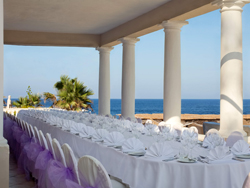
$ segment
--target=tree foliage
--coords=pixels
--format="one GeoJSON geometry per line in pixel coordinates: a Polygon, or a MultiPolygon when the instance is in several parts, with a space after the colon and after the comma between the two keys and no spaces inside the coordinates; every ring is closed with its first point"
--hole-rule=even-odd
{"type": "Polygon", "coordinates": [[[80,111],[83,109],[89,109],[93,110],[91,106],[92,102],[89,98],[89,96],[94,94],[92,90],[88,89],[87,90],[87,86],[84,86],[84,83],[79,81],[77,78],[72,79],[65,75],[60,76],[60,81],[56,82],[54,86],[57,91],[58,100],[55,105],[63,109],[70,110],[80,111]]]}
{"type": "Polygon", "coordinates": [[[28,88],[26,92],[27,94],[27,96],[23,97],[19,97],[19,99],[18,100],[13,102],[12,105],[13,105],[19,108],[28,108],[32,107],[30,108],[40,107],[42,106],[41,101],[41,96],[38,94],[33,94],[31,90],[31,88],[29,85],[28,88]]]}
{"type": "Polygon", "coordinates": [[[53,102],[54,103],[50,106],[53,108],[54,107],[58,107],[57,104],[57,99],[55,95],[51,93],[47,92],[44,92],[43,95],[44,99],[44,103],[46,103],[47,100],[49,100],[53,102]]]}

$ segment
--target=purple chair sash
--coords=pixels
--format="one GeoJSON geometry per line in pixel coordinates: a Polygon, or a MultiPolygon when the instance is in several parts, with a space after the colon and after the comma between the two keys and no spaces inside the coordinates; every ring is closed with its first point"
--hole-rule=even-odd
{"type": "Polygon", "coordinates": [[[54,160],[51,160],[48,166],[47,171],[47,178],[49,178],[49,180],[48,184],[52,185],[53,187],[54,188],[60,188],[65,187],[66,183],[65,180],[68,179],[72,181],[74,181],[74,175],[71,169],[64,167],[62,163],[58,161],[54,160]]]}
{"type": "Polygon", "coordinates": [[[46,185],[46,170],[51,160],[53,160],[53,157],[50,151],[46,149],[44,151],[40,152],[36,160],[35,165],[35,169],[37,169],[39,171],[38,176],[38,187],[40,188],[44,188],[48,187],[46,185]]]}
{"type": "MultiPolygon", "coordinates": [[[[66,179],[65,182],[65,186],[61,188],[83,188],[82,186],[81,186],[77,183],[68,179],[66,179]]],[[[89,187],[84,187],[84,188],[88,188],[89,187]]]]}

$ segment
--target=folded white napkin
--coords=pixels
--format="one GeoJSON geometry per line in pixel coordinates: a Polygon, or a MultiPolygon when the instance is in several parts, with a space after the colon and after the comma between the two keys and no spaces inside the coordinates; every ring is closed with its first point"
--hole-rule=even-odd
{"type": "Polygon", "coordinates": [[[83,126],[83,129],[86,134],[86,135],[93,136],[95,133],[96,135],[96,132],[94,128],[89,126],[85,126],[84,128],[83,126]]]}
{"type": "Polygon", "coordinates": [[[139,123],[133,123],[132,125],[134,129],[135,129],[140,132],[142,132],[144,129],[145,128],[143,124],[139,123]]]}
{"type": "Polygon", "coordinates": [[[70,130],[71,126],[76,122],[69,120],[64,120],[62,126],[62,130],[70,130]]]}
{"type": "Polygon", "coordinates": [[[131,128],[132,126],[132,122],[127,120],[122,120],[121,123],[122,123],[121,127],[122,125],[125,129],[129,130],[133,129],[131,128]]]}
{"type": "Polygon", "coordinates": [[[246,141],[242,140],[238,140],[232,147],[231,150],[233,154],[238,155],[250,155],[250,150],[249,145],[246,141]]]}
{"type": "Polygon", "coordinates": [[[113,131],[115,132],[111,132],[105,139],[104,137],[104,144],[108,146],[122,146],[122,145],[125,140],[124,136],[119,132],[113,131]]]}
{"type": "Polygon", "coordinates": [[[105,129],[97,129],[96,132],[97,133],[92,135],[92,139],[95,141],[103,141],[109,134],[109,132],[105,129]]]}
{"type": "Polygon", "coordinates": [[[153,144],[148,150],[147,149],[146,156],[156,158],[160,160],[163,160],[171,158],[175,156],[174,150],[173,150],[171,146],[163,142],[164,143],[157,143],[153,144]]]}
{"type": "Polygon", "coordinates": [[[204,140],[202,145],[204,146],[202,147],[208,147],[208,149],[212,149],[218,146],[225,146],[226,144],[225,140],[218,134],[216,133],[212,133],[208,135],[204,140]]]}
{"type": "Polygon", "coordinates": [[[100,120],[96,118],[95,118],[91,120],[91,123],[95,124],[99,124],[100,120]]]}
{"type": "Polygon", "coordinates": [[[198,133],[192,128],[183,128],[182,131],[181,137],[183,138],[187,137],[194,138],[198,138],[198,133]]]}
{"type": "Polygon", "coordinates": [[[169,141],[174,139],[178,136],[177,132],[173,127],[172,125],[168,125],[160,127],[161,131],[163,135],[166,139],[166,140],[170,140],[169,141]]]}
{"type": "Polygon", "coordinates": [[[149,131],[145,126],[140,132],[145,135],[150,135],[150,132],[149,131]]]}
{"type": "Polygon", "coordinates": [[[83,129],[83,127],[86,127],[86,125],[81,123],[74,123],[70,128],[70,132],[72,132],[74,134],[79,133],[83,133],[84,132],[85,133],[83,129]]]}
{"type": "Polygon", "coordinates": [[[229,149],[229,147],[225,146],[218,146],[215,148],[210,150],[208,156],[207,156],[209,160],[213,161],[218,160],[227,160],[232,159],[233,156],[229,149]]]}
{"type": "Polygon", "coordinates": [[[153,124],[147,124],[146,127],[151,134],[157,133],[161,132],[160,131],[159,127],[153,124]]]}
{"type": "Polygon", "coordinates": [[[130,138],[123,143],[122,147],[122,151],[127,153],[130,152],[145,152],[145,148],[142,142],[138,139],[133,137],[134,138],[130,138]]]}

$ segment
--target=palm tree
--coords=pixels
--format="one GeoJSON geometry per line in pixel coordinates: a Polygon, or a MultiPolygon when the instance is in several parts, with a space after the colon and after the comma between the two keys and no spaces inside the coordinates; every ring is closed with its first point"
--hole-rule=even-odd
{"type": "Polygon", "coordinates": [[[41,96],[37,94],[34,94],[30,95],[28,99],[29,103],[30,106],[39,107],[43,106],[41,103],[41,96]]]}
{"type": "Polygon", "coordinates": [[[58,81],[54,86],[55,87],[57,91],[57,95],[59,99],[56,105],[64,109],[70,110],[74,110],[79,111],[83,109],[89,109],[93,110],[91,105],[92,101],[88,98],[89,96],[94,94],[91,89],[87,89],[87,86],[84,86],[84,83],[77,80],[79,79],[76,78],[72,79],[65,75],[61,75],[59,83],[58,81]]]}
{"type": "Polygon", "coordinates": [[[17,107],[18,108],[28,108],[33,106],[30,106],[29,102],[27,97],[19,97],[20,98],[16,101],[13,101],[12,104],[13,105],[17,107]]]}
{"type": "Polygon", "coordinates": [[[51,106],[52,108],[57,106],[57,101],[58,103],[56,96],[53,94],[48,92],[44,92],[43,94],[44,98],[44,103],[46,103],[46,100],[49,100],[53,102],[53,104],[51,106]]]}
{"type": "Polygon", "coordinates": [[[13,102],[12,104],[17,107],[20,108],[37,107],[38,107],[42,106],[41,101],[41,96],[37,94],[33,94],[31,90],[30,86],[28,86],[27,92],[26,92],[28,96],[24,97],[19,97],[19,99],[18,100],[13,102]]]}

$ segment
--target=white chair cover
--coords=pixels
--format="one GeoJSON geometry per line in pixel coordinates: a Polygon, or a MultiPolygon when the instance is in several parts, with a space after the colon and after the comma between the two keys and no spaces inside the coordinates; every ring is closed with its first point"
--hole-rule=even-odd
{"type": "Polygon", "coordinates": [[[250,188],[250,173],[249,173],[245,180],[243,185],[242,188],[250,188]]]}
{"type": "Polygon", "coordinates": [[[31,137],[35,137],[35,135],[33,127],[29,124],[28,123],[31,133],[31,137]]]}
{"type": "Polygon", "coordinates": [[[39,129],[39,134],[41,142],[42,145],[41,145],[43,148],[48,150],[48,147],[47,142],[42,131],[40,130],[39,129]]]}
{"type": "Polygon", "coordinates": [[[233,132],[229,135],[229,136],[226,141],[226,146],[232,147],[234,144],[235,143],[239,140],[244,140],[243,134],[241,132],[235,131],[233,132]]]}
{"type": "Polygon", "coordinates": [[[25,124],[27,134],[28,132],[29,137],[31,137],[31,133],[29,125],[26,123],[25,124]]]}
{"type": "Polygon", "coordinates": [[[25,131],[25,127],[24,124],[20,123],[22,124],[18,124],[21,128],[24,132],[25,131]]]}
{"type": "Polygon", "coordinates": [[[103,166],[98,160],[93,157],[87,155],[79,159],[78,164],[78,169],[81,186],[85,187],[89,187],[89,186],[93,187],[104,188],[112,188],[112,185],[109,177],[108,174],[103,166]]]}
{"type": "Polygon", "coordinates": [[[67,167],[66,165],[65,158],[64,154],[60,145],[58,141],[54,138],[52,141],[52,143],[55,154],[54,158],[58,161],[60,162],[65,166],[63,167],[67,167]]]}
{"type": "Polygon", "coordinates": [[[49,151],[50,151],[54,158],[55,158],[55,153],[53,148],[51,135],[48,133],[46,133],[45,137],[47,142],[49,151]]]}
{"type": "Polygon", "coordinates": [[[215,129],[210,129],[210,131],[209,129],[205,135],[205,136],[204,140],[208,135],[215,133],[219,135],[220,135],[219,131],[215,129]]]}
{"type": "Polygon", "coordinates": [[[192,126],[188,129],[191,129],[198,134],[198,129],[194,126],[192,126]]]}
{"type": "Polygon", "coordinates": [[[76,183],[80,184],[80,183],[77,167],[77,163],[76,158],[71,148],[68,144],[67,145],[66,143],[62,145],[62,149],[65,157],[66,166],[73,171],[74,177],[76,179],[74,179],[76,183]]]}
{"type": "Polygon", "coordinates": [[[42,147],[42,144],[39,136],[39,132],[36,126],[34,126],[35,139],[36,137],[38,141],[38,145],[39,143],[42,147]]]}

